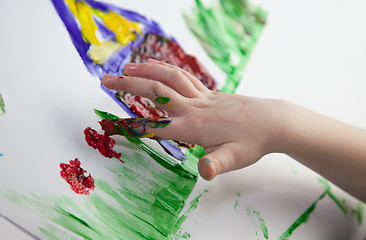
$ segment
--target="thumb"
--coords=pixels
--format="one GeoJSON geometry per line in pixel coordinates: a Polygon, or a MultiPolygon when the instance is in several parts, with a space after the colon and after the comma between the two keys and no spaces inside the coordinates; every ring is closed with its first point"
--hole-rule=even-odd
{"type": "Polygon", "coordinates": [[[234,152],[234,148],[232,143],[228,143],[223,145],[222,145],[217,148],[212,152],[204,156],[199,160],[198,167],[199,172],[202,178],[209,181],[215,178],[218,174],[230,171],[235,169],[236,165],[236,161],[234,152]]]}

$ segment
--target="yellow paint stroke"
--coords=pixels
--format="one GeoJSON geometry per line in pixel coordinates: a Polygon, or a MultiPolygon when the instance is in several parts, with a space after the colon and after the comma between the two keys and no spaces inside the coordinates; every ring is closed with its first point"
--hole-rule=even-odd
{"type": "Polygon", "coordinates": [[[121,46],[121,44],[120,43],[109,40],[105,41],[104,41],[99,45],[94,45],[93,43],[88,51],[88,56],[92,59],[94,63],[101,64],[103,65],[109,58],[109,57],[113,55],[114,52],[118,50],[121,46]]]}
{"type": "Polygon", "coordinates": [[[65,0],[71,12],[79,20],[82,35],[85,41],[89,42],[91,45],[88,54],[94,63],[101,64],[103,65],[121,46],[126,45],[130,42],[136,40],[138,34],[142,34],[141,27],[141,23],[131,21],[124,17],[112,11],[106,12],[94,8],[89,5],[86,2],[78,0],[65,0]],[[96,33],[98,28],[94,21],[93,17],[97,17],[104,21],[105,26],[115,34],[117,40],[106,40],[98,39],[96,33]]]}
{"type": "Polygon", "coordinates": [[[135,35],[143,33],[141,31],[140,25],[142,25],[138,22],[133,22],[129,20],[122,16],[121,16],[114,12],[110,11],[107,13],[105,13],[99,10],[95,10],[94,13],[98,16],[103,19],[105,26],[115,33],[117,41],[124,45],[128,44],[130,41],[134,41],[135,40],[137,36],[135,35]]]}
{"type": "Polygon", "coordinates": [[[97,27],[93,19],[92,14],[93,13],[92,9],[87,3],[79,1],[73,0],[65,0],[67,3],[71,12],[72,12],[79,21],[81,27],[81,31],[82,35],[86,40],[92,44],[100,45],[101,44],[97,37],[96,38],[96,33],[97,27]]]}
{"type": "Polygon", "coordinates": [[[152,133],[148,133],[141,136],[138,138],[152,138],[156,135],[155,134],[153,131],[152,133]]]}

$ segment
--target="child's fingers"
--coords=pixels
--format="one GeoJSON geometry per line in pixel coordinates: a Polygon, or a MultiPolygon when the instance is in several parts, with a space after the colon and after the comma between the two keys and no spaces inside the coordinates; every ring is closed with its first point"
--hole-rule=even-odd
{"type": "Polygon", "coordinates": [[[145,63],[141,63],[137,64],[133,63],[130,63],[125,65],[125,73],[130,76],[144,78],[158,81],[171,88],[183,96],[190,98],[196,97],[200,94],[190,81],[181,71],[167,67],[162,65],[145,63]]]}
{"type": "Polygon", "coordinates": [[[202,83],[201,81],[187,71],[174,65],[172,65],[162,61],[158,61],[150,58],[148,60],[149,63],[158,64],[168,67],[172,69],[177,70],[181,72],[188,78],[196,89],[201,92],[204,92],[208,90],[202,83]]]}
{"type": "Polygon", "coordinates": [[[137,77],[125,76],[119,76],[107,74],[103,76],[102,81],[105,87],[116,90],[123,91],[130,93],[134,95],[149,98],[155,105],[164,110],[174,115],[175,114],[181,112],[185,104],[185,98],[180,95],[169,87],[160,82],[152,80],[137,77]]]}

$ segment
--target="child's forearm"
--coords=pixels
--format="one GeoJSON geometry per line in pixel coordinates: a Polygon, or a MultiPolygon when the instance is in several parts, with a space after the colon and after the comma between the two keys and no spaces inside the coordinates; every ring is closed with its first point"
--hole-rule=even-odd
{"type": "Polygon", "coordinates": [[[352,126],[346,124],[303,108],[290,103],[284,103],[285,114],[284,123],[284,135],[281,152],[285,153],[322,175],[340,187],[364,201],[366,201],[366,191],[365,184],[361,183],[366,175],[366,131],[362,129],[352,126]]]}

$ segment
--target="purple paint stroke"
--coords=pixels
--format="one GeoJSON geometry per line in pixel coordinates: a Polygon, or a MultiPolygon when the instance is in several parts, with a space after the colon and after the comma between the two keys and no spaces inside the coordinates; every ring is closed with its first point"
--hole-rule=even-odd
{"type": "Polygon", "coordinates": [[[116,39],[115,33],[109,29],[105,26],[103,21],[101,19],[94,17],[93,18],[94,22],[95,22],[98,29],[101,34],[101,36],[105,39],[111,40],[115,41],[116,39]]]}

